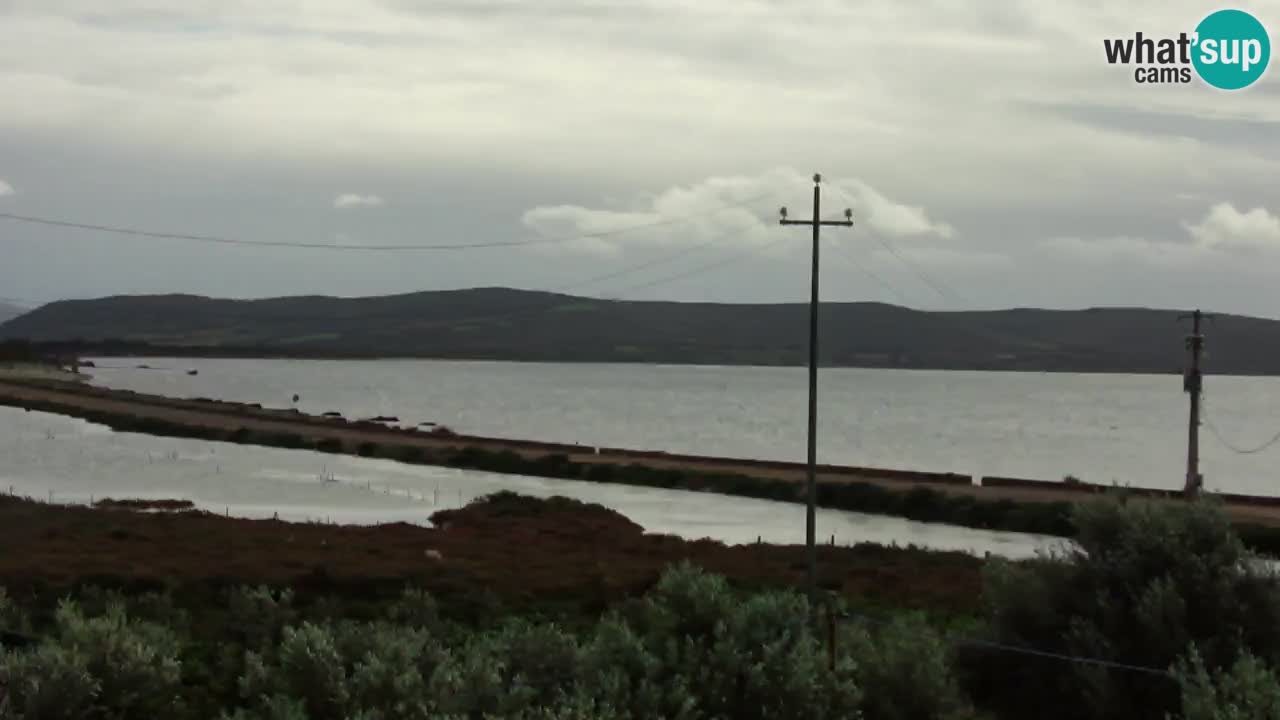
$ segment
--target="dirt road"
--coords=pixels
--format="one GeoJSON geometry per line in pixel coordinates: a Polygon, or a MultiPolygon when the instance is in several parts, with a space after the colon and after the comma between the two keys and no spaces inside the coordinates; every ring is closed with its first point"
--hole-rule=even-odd
{"type": "MultiPolygon", "coordinates": [[[[531,459],[560,454],[581,464],[632,465],[709,473],[720,473],[803,482],[806,476],[804,464],[703,456],[695,456],[465,435],[388,427],[375,423],[306,415],[293,410],[271,410],[252,405],[201,399],[180,399],[80,385],[57,383],[33,383],[0,379],[0,405],[37,409],[90,419],[100,419],[105,416],[156,421],[184,428],[229,434],[242,429],[261,434],[288,434],[300,436],[309,447],[326,440],[340,445],[347,453],[368,442],[393,450],[418,447],[426,451],[471,448],[493,451],[510,451],[531,459]]],[[[964,495],[987,500],[1010,500],[1026,502],[1076,501],[1093,496],[1098,487],[1072,487],[1059,483],[1026,481],[1014,486],[985,486],[964,475],[827,465],[822,465],[818,475],[819,483],[861,482],[904,492],[922,486],[951,495],[964,495]]],[[[1234,498],[1225,504],[1233,520],[1280,526],[1280,503],[1273,498],[1234,498]]]]}

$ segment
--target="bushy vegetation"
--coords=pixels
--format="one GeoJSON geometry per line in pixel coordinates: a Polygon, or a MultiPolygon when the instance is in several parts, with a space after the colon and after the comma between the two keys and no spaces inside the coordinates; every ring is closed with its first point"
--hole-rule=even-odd
{"type": "Polygon", "coordinates": [[[101,614],[89,617],[75,603],[67,601],[58,606],[50,633],[31,649],[6,652],[0,659],[0,687],[6,690],[5,704],[0,712],[7,717],[29,719],[171,717],[182,714],[181,668],[177,658],[178,640],[166,626],[129,619],[123,606],[114,603],[101,614]]]}
{"type": "MultiPolygon", "coordinates": [[[[206,592],[125,592],[83,588],[54,602],[36,591],[0,595],[0,720],[223,717],[228,720],[338,719],[606,719],[762,720],[768,717],[862,717],[866,720],[1061,719],[1280,720],[1280,582],[1270,567],[1249,554],[1220,509],[1210,502],[1164,503],[1115,499],[1081,504],[1071,517],[1077,543],[1031,561],[988,561],[981,614],[952,619],[879,610],[875,616],[848,614],[839,597],[824,603],[818,618],[843,618],[812,628],[808,600],[796,592],[746,592],[690,564],[670,567],[649,590],[602,613],[516,614],[476,600],[457,608],[413,587],[393,598],[328,596],[297,588],[242,587],[207,598],[206,592]]],[[[489,501],[498,515],[514,516],[549,506],[505,494],[489,501]]]]}
{"type": "Polygon", "coordinates": [[[1011,717],[1020,714],[1045,718],[1162,717],[1179,709],[1180,683],[1192,697],[1207,697],[1210,676],[1226,673],[1228,694],[1263,664],[1269,667],[1280,661],[1280,593],[1274,573],[1246,551],[1221,511],[1207,502],[1177,506],[1111,501],[1082,505],[1075,514],[1076,546],[1028,563],[990,563],[986,581],[987,639],[998,643],[1137,666],[1148,670],[1117,668],[976,648],[965,663],[975,695],[1011,717]],[[1194,659],[1193,668],[1178,676],[1175,668],[1194,659]]]}
{"type": "MultiPolygon", "coordinates": [[[[224,717],[245,720],[380,718],[610,718],[757,719],[800,716],[818,718],[882,717],[886,720],[916,716],[881,712],[911,697],[917,709],[934,703],[909,681],[874,685],[890,671],[920,662],[933,687],[955,688],[941,641],[917,642],[897,628],[885,634],[860,635],[841,645],[833,668],[821,641],[809,631],[806,600],[788,591],[739,595],[721,578],[684,564],[670,569],[648,594],[592,623],[573,628],[555,621],[510,617],[488,627],[465,626],[442,618],[432,598],[412,589],[374,618],[358,620],[298,609],[291,593],[253,587],[235,590],[226,598],[220,638],[214,647],[194,648],[190,625],[174,628],[130,617],[114,594],[62,601],[42,639],[33,646],[8,648],[0,659],[0,682],[8,693],[0,718],[224,717]],[[184,679],[222,685],[191,696],[181,692],[184,679]]],[[[953,691],[939,699],[951,710],[964,708],[953,691]]],[[[168,620],[175,627],[192,621],[177,611],[168,620]]]]}
{"type": "MultiPolygon", "coordinates": [[[[1156,720],[1274,720],[1280,717],[1280,586],[1273,572],[1248,554],[1219,509],[1205,502],[1180,505],[1111,500],[1082,506],[1071,520],[1079,528],[1077,545],[1031,561],[988,563],[983,613],[975,617],[933,617],[881,611],[874,616],[847,613],[839,597],[826,602],[818,616],[842,619],[814,633],[805,596],[789,591],[745,592],[689,563],[670,567],[648,591],[597,615],[504,614],[500,606],[460,611],[413,587],[392,600],[307,598],[288,588],[243,587],[224,592],[211,606],[170,594],[81,590],[49,609],[36,597],[0,595],[0,718],[225,718],[229,720],[470,718],[756,720],[797,717],[881,720],[963,720],[967,718],[1132,718],[1156,720]]],[[[514,514],[529,507],[510,498],[502,506],[514,514]]]]}

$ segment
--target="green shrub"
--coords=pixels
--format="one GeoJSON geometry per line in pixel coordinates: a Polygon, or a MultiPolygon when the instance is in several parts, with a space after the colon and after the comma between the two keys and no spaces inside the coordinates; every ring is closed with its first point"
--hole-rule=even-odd
{"type": "Polygon", "coordinates": [[[555,705],[559,700],[572,694],[580,673],[580,654],[577,639],[553,624],[532,624],[522,621],[508,622],[495,633],[475,636],[462,650],[440,667],[432,681],[433,688],[440,693],[441,712],[469,715],[488,713],[505,713],[555,705]]]}
{"type": "Polygon", "coordinates": [[[419,464],[424,462],[428,459],[424,448],[413,446],[406,446],[399,449],[396,453],[396,459],[401,462],[413,464],[419,464]]]}
{"type": "Polygon", "coordinates": [[[354,705],[371,716],[392,720],[427,717],[434,704],[429,693],[428,680],[445,659],[445,653],[422,632],[404,632],[397,628],[382,626],[373,635],[375,640],[368,651],[359,656],[352,667],[350,681],[354,705]]]}
{"type": "Polygon", "coordinates": [[[1280,679],[1275,670],[1251,654],[1245,653],[1231,666],[1216,674],[1210,673],[1198,653],[1193,654],[1180,665],[1177,674],[1181,688],[1182,720],[1280,720],[1280,679]]]}
{"type": "Polygon", "coordinates": [[[13,632],[27,632],[30,628],[28,614],[9,596],[5,588],[0,587],[0,630],[5,630],[13,632]]]}
{"type": "Polygon", "coordinates": [[[854,659],[854,676],[859,687],[863,688],[862,715],[867,720],[941,720],[973,716],[973,712],[953,672],[951,649],[948,642],[919,616],[909,615],[895,618],[883,624],[870,625],[858,624],[845,628],[840,634],[839,647],[854,659]]]}
{"type": "Polygon", "coordinates": [[[438,604],[431,594],[418,588],[408,587],[390,607],[388,611],[388,620],[393,624],[410,628],[433,631],[439,630],[442,624],[438,604]]]}
{"type": "Polygon", "coordinates": [[[583,648],[581,677],[582,686],[594,706],[612,711],[599,716],[631,720],[654,718],[667,718],[671,720],[691,720],[700,717],[695,696],[689,686],[690,679],[683,675],[668,672],[657,656],[649,650],[644,639],[620,618],[606,618],[597,627],[591,639],[583,648]]]}
{"type": "Polygon", "coordinates": [[[561,453],[555,453],[538,457],[530,461],[529,474],[547,477],[564,478],[577,478],[580,473],[580,467],[575,463],[571,462],[568,455],[561,453]]]}
{"type": "Polygon", "coordinates": [[[271,446],[289,449],[302,449],[307,446],[306,442],[301,434],[289,432],[270,433],[266,438],[266,444],[271,446]]]}
{"type": "Polygon", "coordinates": [[[374,717],[391,719],[431,717],[437,703],[427,684],[449,657],[432,635],[422,630],[382,623],[341,622],[320,624],[307,623],[284,629],[280,645],[261,653],[250,653],[239,681],[240,695],[249,706],[240,716],[246,718],[292,717],[296,714],[315,720],[355,717],[374,717]]]}
{"type": "Polygon", "coordinates": [[[129,620],[122,606],[115,604],[103,615],[87,618],[75,603],[64,601],[55,612],[55,634],[46,638],[35,649],[7,651],[0,661],[0,685],[8,689],[10,706],[21,709],[18,717],[29,718],[105,718],[170,717],[181,711],[181,681],[177,638],[165,627],[129,620]]]}
{"type": "Polygon", "coordinates": [[[760,593],[744,600],[735,598],[722,577],[710,575],[689,564],[669,569],[646,597],[636,620],[650,652],[658,658],[664,673],[681,675],[699,710],[711,717],[741,718],[798,717],[829,718],[855,717],[861,696],[853,677],[853,661],[844,656],[834,672],[827,670],[824,652],[807,628],[807,604],[803,597],[789,593],[760,593]]]}
{"type": "MultiPolygon", "coordinates": [[[[288,689],[290,696],[300,699],[309,717],[315,720],[344,720],[347,716],[350,691],[342,662],[332,634],[328,628],[304,622],[301,627],[285,627],[278,651],[278,670],[272,680],[288,689]]],[[[254,681],[251,675],[245,684],[251,687],[254,681]]],[[[251,667],[261,666],[251,662],[251,667]]]]}
{"type": "Polygon", "coordinates": [[[239,635],[238,640],[250,649],[259,649],[275,642],[283,629],[297,616],[293,603],[294,594],[291,589],[275,590],[264,586],[254,587],[241,586],[231,589],[228,595],[229,624],[239,635]]]}
{"type": "Polygon", "coordinates": [[[88,671],[86,658],[71,647],[53,643],[43,643],[30,651],[9,651],[0,656],[0,687],[5,687],[7,707],[0,703],[0,716],[16,718],[38,718],[42,720],[78,720],[89,716],[101,686],[88,671]]]}
{"type": "MultiPolygon", "coordinates": [[[[1077,545],[1031,563],[994,562],[989,564],[985,599],[992,641],[1164,670],[1170,667],[1191,648],[1196,648],[1212,672],[1229,666],[1249,652],[1271,663],[1280,658],[1280,593],[1274,575],[1250,562],[1222,512],[1211,503],[1173,504],[1108,500],[1079,505],[1074,517],[1077,545]]],[[[1177,709],[1177,694],[1171,680],[1158,674],[1133,672],[1010,653],[976,651],[967,663],[975,696],[1008,716],[1161,718],[1177,709]]]]}

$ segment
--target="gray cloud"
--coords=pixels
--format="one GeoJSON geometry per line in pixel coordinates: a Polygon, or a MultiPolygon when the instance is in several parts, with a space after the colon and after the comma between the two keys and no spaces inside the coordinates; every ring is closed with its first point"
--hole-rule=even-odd
{"type": "MultiPolygon", "coordinates": [[[[637,292],[636,296],[740,301],[805,298],[805,243],[774,225],[778,204],[806,213],[812,171],[831,177],[826,201],[833,213],[852,205],[859,227],[831,237],[828,296],[940,307],[1181,303],[1267,314],[1280,302],[1280,265],[1247,261],[1279,210],[1268,190],[1280,184],[1280,76],[1273,71],[1246,93],[1219,93],[1200,86],[1141,87],[1103,59],[1101,38],[1189,30],[1207,10],[1192,0],[1018,6],[973,0],[816,0],[812,3],[555,0],[451,2],[399,0],[195,0],[179,4],[140,0],[10,0],[0,3],[0,94],[24,99],[0,112],[0,157],[22,193],[3,199],[10,212],[256,239],[377,244],[483,242],[622,230],[745,200],[757,190],[777,195],[756,205],[592,240],[455,254],[401,255],[237,249],[117,238],[0,222],[0,285],[36,299],[124,292],[186,291],[243,296],[322,292],[356,294],[474,285],[553,287],[650,261],[706,241],[707,247],[645,273],[624,274],[597,289],[611,292],[747,251],[747,259],[637,292]],[[332,212],[316,201],[336,190],[395,199],[374,212],[332,212]],[[920,280],[920,270],[957,291],[944,295],[920,280]]],[[[1280,18],[1261,2],[1245,2],[1274,27],[1280,18]]]]}

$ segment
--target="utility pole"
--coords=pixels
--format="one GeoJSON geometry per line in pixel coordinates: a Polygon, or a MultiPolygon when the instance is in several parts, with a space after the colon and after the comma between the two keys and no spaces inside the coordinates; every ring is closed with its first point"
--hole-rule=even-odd
{"type": "Polygon", "coordinates": [[[1188,428],[1187,463],[1184,496],[1190,498],[1197,496],[1203,484],[1203,477],[1199,471],[1199,434],[1202,385],[1201,359],[1204,346],[1204,337],[1201,332],[1201,320],[1213,316],[1204,314],[1198,309],[1191,313],[1178,316],[1180,320],[1191,319],[1193,323],[1191,334],[1186,337],[1185,344],[1191,360],[1184,376],[1184,391],[1190,395],[1190,404],[1188,428]]]}
{"type": "Polygon", "coordinates": [[[780,209],[780,225],[811,225],[812,231],[811,287],[809,334],[808,421],[807,436],[806,534],[807,584],[811,625],[816,629],[818,596],[817,591],[816,528],[816,447],[818,335],[820,232],[822,226],[852,226],[852,211],[846,208],[843,220],[833,221],[821,220],[820,191],[821,175],[816,173],[813,177],[813,211],[811,220],[788,220],[786,206],[780,209]]]}

